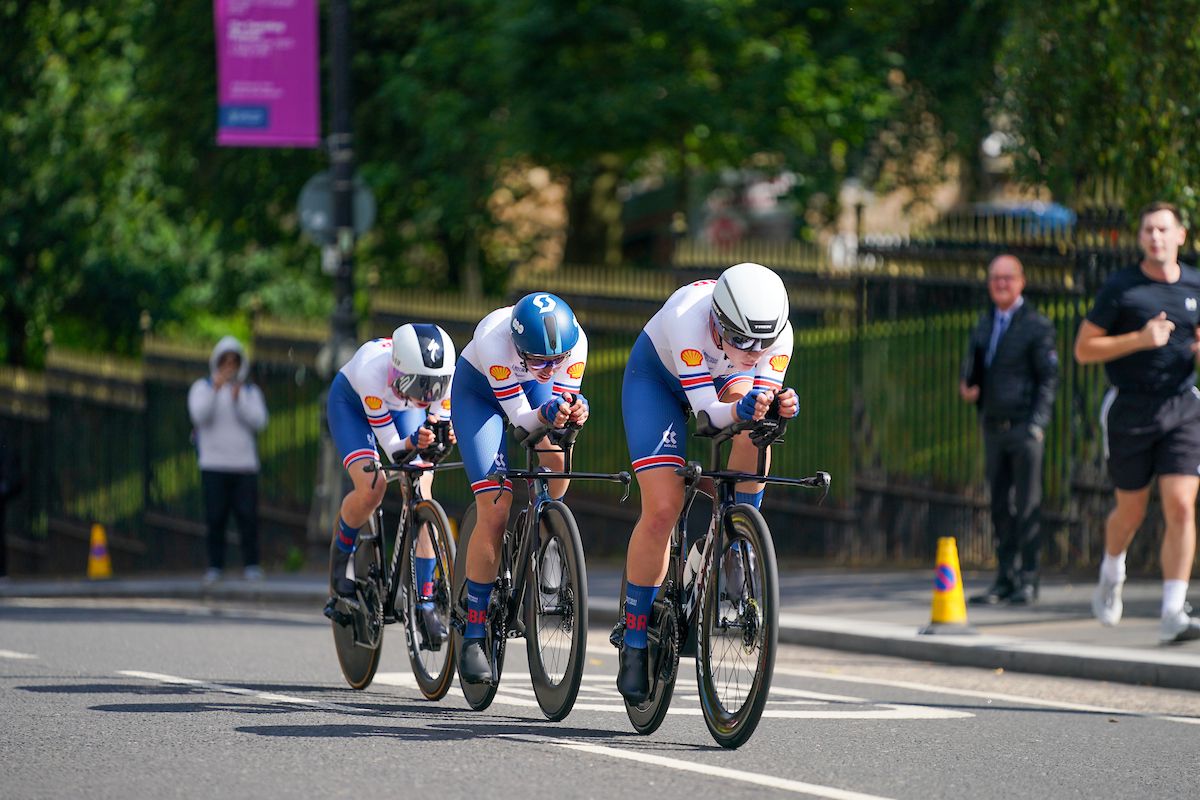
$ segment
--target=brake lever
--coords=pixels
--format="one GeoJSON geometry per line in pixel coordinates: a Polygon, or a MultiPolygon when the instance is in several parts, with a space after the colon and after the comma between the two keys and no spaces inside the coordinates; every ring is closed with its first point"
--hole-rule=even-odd
{"type": "Polygon", "coordinates": [[[623,485],[623,494],[619,502],[624,502],[629,496],[631,488],[631,474],[627,471],[621,471],[618,475],[623,485]]]}

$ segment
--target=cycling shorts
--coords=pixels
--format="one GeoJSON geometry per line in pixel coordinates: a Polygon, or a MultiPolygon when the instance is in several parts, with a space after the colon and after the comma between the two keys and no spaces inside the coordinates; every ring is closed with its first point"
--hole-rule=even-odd
{"type": "MultiPolygon", "coordinates": [[[[662,467],[682,467],[686,464],[687,420],[691,409],[679,379],[664,366],[649,336],[643,332],[636,341],[625,368],[622,390],[622,410],[628,448],[635,473],[662,467]]],[[[734,383],[754,379],[752,370],[713,379],[718,396],[734,383]]]]}
{"type": "MultiPolygon", "coordinates": [[[[345,467],[349,467],[353,462],[363,459],[377,460],[377,443],[375,435],[365,413],[360,396],[343,373],[339,372],[333,380],[327,399],[327,420],[332,438],[345,467]]],[[[424,409],[391,410],[392,421],[401,437],[407,437],[426,421],[427,413],[424,409]]]]}
{"type": "MultiPolygon", "coordinates": [[[[506,481],[504,487],[485,477],[493,471],[507,469],[507,453],[506,420],[500,402],[496,399],[488,380],[470,362],[460,358],[456,366],[452,387],[453,404],[451,414],[461,456],[472,490],[476,494],[503,489],[511,492],[511,482],[506,481]]],[[[529,380],[520,384],[531,406],[536,408],[550,400],[553,392],[553,384],[529,380]]]]}

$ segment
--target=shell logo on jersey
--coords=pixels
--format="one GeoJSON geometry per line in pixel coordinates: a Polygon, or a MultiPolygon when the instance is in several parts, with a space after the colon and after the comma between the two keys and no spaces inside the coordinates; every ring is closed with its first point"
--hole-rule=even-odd
{"type": "Polygon", "coordinates": [[[584,362],[580,361],[581,362],[576,362],[570,365],[567,370],[567,375],[573,379],[580,380],[584,372],[585,366],[584,362]]]}
{"type": "Polygon", "coordinates": [[[367,396],[365,399],[365,404],[372,410],[379,410],[383,404],[381,398],[373,396],[367,396]]]}
{"type": "Polygon", "coordinates": [[[496,380],[504,380],[510,377],[511,373],[510,369],[504,366],[498,365],[492,365],[489,370],[490,375],[496,380]]]}
{"type": "Polygon", "coordinates": [[[441,401],[441,405],[444,410],[449,411],[451,408],[451,401],[448,399],[444,399],[441,401]]]}
{"type": "Polygon", "coordinates": [[[681,352],[680,357],[681,359],[687,366],[692,367],[699,366],[703,360],[703,355],[699,350],[693,349],[686,349],[681,352]]]}
{"type": "Polygon", "coordinates": [[[775,355],[769,361],[770,367],[777,372],[784,372],[790,360],[788,356],[784,355],[775,355]]]}

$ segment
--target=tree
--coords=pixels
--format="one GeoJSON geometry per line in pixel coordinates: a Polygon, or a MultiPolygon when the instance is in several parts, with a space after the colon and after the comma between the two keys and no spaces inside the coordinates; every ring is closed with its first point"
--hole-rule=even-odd
{"type": "Polygon", "coordinates": [[[1022,0],[1013,11],[1011,29],[1005,37],[999,63],[1000,89],[997,111],[1005,117],[1015,140],[1012,150],[1019,176],[1030,182],[1048,185],[1057,196],[1069,201],[1086,201],[1089,186],[1100,178],[1117,183],[1126,209],[1132,212],[1156,197],[1177,202],[1194,223],[1200,216],[1200,159],[1194,140],[1200,117],[1200,0],[1161,3],[1124,0],[1072,0],[1051,4],[1022,0]]]}

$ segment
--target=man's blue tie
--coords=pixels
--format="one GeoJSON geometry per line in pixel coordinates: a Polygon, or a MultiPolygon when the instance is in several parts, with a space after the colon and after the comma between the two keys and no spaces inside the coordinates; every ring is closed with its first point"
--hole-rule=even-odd
{"type": "Polygon", "coordinates": [[[1005,315],[998,314],[997,322],[994,328],[985,361],[986,366],[990,366],[993,359],[999,343],[1007,329],[1011,318],[1011,314],[1005,315]]]}

